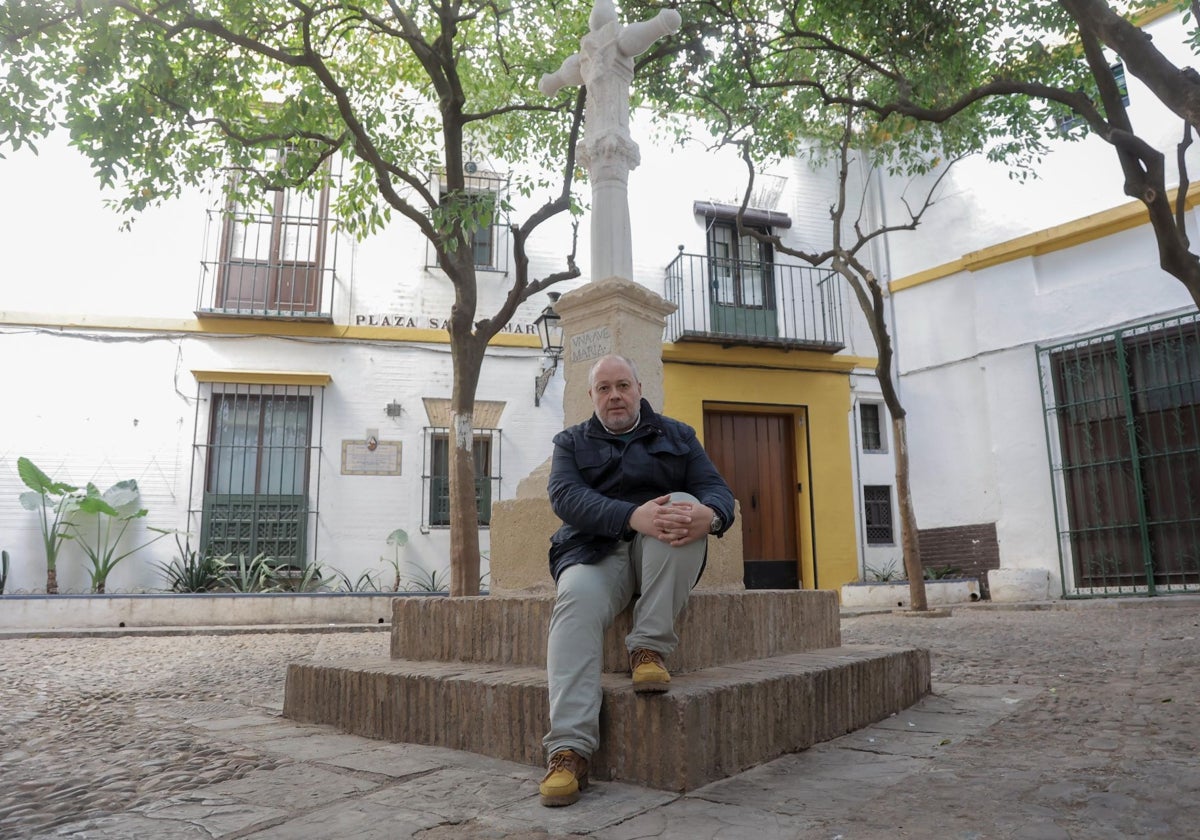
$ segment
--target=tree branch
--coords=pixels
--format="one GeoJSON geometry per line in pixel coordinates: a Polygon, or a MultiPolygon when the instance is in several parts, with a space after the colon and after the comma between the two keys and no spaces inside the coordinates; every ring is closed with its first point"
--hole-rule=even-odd
{"type": "Polygon", "coordinates": [[[570,207],[570,198],[576,163],[576,146],[583,124],[586,90],[581,86],[577,92],[572,115],[571,128],[567,142],[566,157],[562,172],[562,185],[558,196],[544,204],[529,217],[524,225],[514,225],[512,229],[516,278],[501,307],[493,318],[480,320],[475,323],[476,333],[490,339],[513,317],[519,304],[533,295],[555,283],[580,276],[581,272],[576,263],[578,223],[574,223],[571,249],[566,257],[568,269],[553,273],[540,280],[528,281],[529,260],[527,249],[527,240],[541,224],[570,207]]]}
{"type": "MultiPolygon", "coordinates": [[[[1106,0],[1059,0],[1059,4],[1071,14],[1081,28],[1086,27],[1101,41],[1119,55],[1129,72],[1147,85],[1158,99],[1171,110],[1194,127],[1200,130],[1200,75],[1192,68],[1180,68],[1160,52],[1145,32],[1114,11],[1106,0]]],[[[1200,3],[1194,0],[1190,4],[1194,15],[1200,14],[1200,3]]]]}

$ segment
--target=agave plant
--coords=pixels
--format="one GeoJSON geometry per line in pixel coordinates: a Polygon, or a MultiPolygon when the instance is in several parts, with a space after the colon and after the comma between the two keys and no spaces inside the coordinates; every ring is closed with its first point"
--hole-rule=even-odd
{"type": "Polygon", "coordinates": [[[407,564],[414,570],[406,589],[410,591],[435,593],[449,591],[449,569],[437,570],[430,570],[416,563],[407,564]]]}
{"type": "Polygon", "coordinates": [[[177,533],[175,539],[179,553],[170,563],[158,563],[157,567],[166,579],[171,591],[182,593],[192,593],[207,592],[217,588],[228,566],[229,555],[221,556],[210,555],[205,556],[190,546],[190,537],[185,537],[182,541],[177,533]]]}
{"type": "Polygon", "coordinates": [[[18,473],[23,482],[30,490],[19,495],[19,501],[25,509],[39,513],[47,569],[46,594],[58,594],[58,587],[56,565],[62,543],[72,537],[67,528],[67,520],[77,504],[79,488],[65,483],[52,480],[28,458],[21,456],[17,461],[18,473]]]}
{"type": "Polygon", "coordinates": [[[338,583],[337,590],[345,592],[380,592],[379,582],[375,579],[375,573],[368,570],[361,573],[356,580],[352,580],[346,572],[339,570],[335,570],[335,578],[338,583]]]}
{"type": "Polygon", "coordinates": [[[220,584],[231,591],[241,593],[276,592],[280,589],[274,561],[261,553],[248,561],[244,553],[238,555],[235,561],[230,561],[220,579],[220,584]]]}
{"type": "Polygon", "coordinates": [[[317,591],[325,588],[337,579],[336,574],[327,575],[324,566],[317,561],[313,561],[303,568],[299,574],[294,571],[294,567],[278,567],[274,570],[277,581],[281,590],[301,593],[317,591]]]}

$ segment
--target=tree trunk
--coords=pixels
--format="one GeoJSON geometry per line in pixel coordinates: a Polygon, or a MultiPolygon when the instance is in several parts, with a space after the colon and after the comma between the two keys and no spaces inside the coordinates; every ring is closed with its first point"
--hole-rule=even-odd
{"type": "MultiPolygon", "coordinates": [[[[453,386],[451,405],[451,423],[449,448],[450,562],[450,595],[455,596],[475,596],[479,594],[480,567],[479,524],[476,496],[476,479],[473,452],[473,413],[476,391],[486,346],[470,334],[452,336],[453,386]]],[[[452,332],[457,328],[452,319],[452,332]]]]}
{"type": "Polygon", "coordinates": [[[885,404],[892,419],[893,434],[895,441],[895,466],[897,501],[899,513],[903,563],[910,590],[910,608],[915,611],[926,611],[928,607],[915,512],[912,502],[905,411],[891,375],[895,354],[886,318],[886,308],[881,286],[874,274],[866,274],[865,278],[870,292],[870,301],[859,295],[865,314],[869,317],[879,356],[875,372],[885,404]]]}
{"type": "Polygon", "coordinates": [[[58,586],[56,568],[52,567],[48,567],[47,572],[46,593],[49,595],[55,595],[59,593],[58,586]]]}
{"type": "Polygon", "coordinates": [[[892,419],[895,447],[896,481],[902,546],[905,572],[909,582],[911,609],[915,611],[924,611],[928,609],[926,590],[920,553],[917,524],[912,501],[909,478],[909,460],[905,417],[902,413],[892,419]]]}

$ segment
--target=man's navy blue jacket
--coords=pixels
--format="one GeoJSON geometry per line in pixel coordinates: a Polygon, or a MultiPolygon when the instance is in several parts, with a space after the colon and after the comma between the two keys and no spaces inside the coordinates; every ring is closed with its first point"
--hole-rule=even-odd
{"type": "Polygon", "coordinates": [[[606,431],[595,415],[586,421],[563,430],[554,437],[554,452],[548,488],[553,511],[564,523],[551,539],[550,572],[556,581],[562,570],[577,563],[592,564],[603,558],[621,539],[632,539],[634,533],[627,524],[635,508],[652,499],[676,491],[688,492],[716,512],[722,521],[722,535],[734,518],[734,495],[706,454],[689,425],[655,413],[647,401],[642,398],[640,422],[627,442],[606,431]]]}

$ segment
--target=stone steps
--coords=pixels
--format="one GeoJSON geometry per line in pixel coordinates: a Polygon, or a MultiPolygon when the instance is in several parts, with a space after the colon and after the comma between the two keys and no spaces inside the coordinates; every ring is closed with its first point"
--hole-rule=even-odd
{"type": "MultiPolygon", "coordinates": [[[[838,595],[831,591],[793,590],[760,590],[756,591],[694,591],[676,626],[681,643],[667,662],[673,675],[720,665],[841,645],[838,595]]],[[[392,607],[391,654],[394,658],[425,661],[458,661],[545,668],[546,638],[555,597],[549,594],[476,598],[440,598],[396,599],[392,607]]],[[[630,629],[631,609],[619,615],[606,634],[603,671],[613,673],[629,672],[628,658],[623,639],[630,629]]]]}
{"type": "MultiPolygon", "coordinates": [[[[709,668],[673,677],[671,691],[658,696],[635,695],[627,676],[604,675],[601,721],[602,747],[592,758],[591,773],[595,779],[615,779],[667,790],[685,791],[870,724],[911,705],[930,690],[929,657],[922,650],[853,646],[790,654],[709,668]]],[[[347,732],[377,739],[450,747],[537,766],[544,763],[540,741],[548,723],[548,699],[543,669],[474,663],[380,659],[337,664],[293,663],[288,670],[283,715],[300,722],[333,725],[347,732]]]]}
{"type": "MultiPolygon", "coordinates": [[[[875,722],[916,702],[930,689],[929,659],[926,650],[842,646],[837,594],[826,591],[696,591],[678,622],[680,644],[667,663],[672,673],[671,691],[657,696],[636,695],[632,690],[624,641],[631,612],[619,615],[605,638],[600,748],[590,762],[592,778],[618,780],[683,792],[875,722]]],[[[398,599],[393,604],[391,658],[335,663],[298,663],[288,666],[283,715],[297,721],[335,726],[351,733],[379,739],[441,746],[539,766],[545,764],[541,741],[549,722],[545,661],[546,634],[553,603],[552,595],[398,599]]]]}

